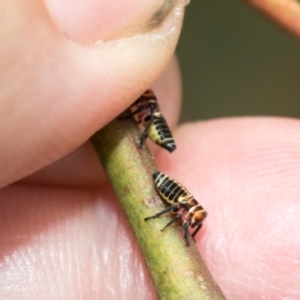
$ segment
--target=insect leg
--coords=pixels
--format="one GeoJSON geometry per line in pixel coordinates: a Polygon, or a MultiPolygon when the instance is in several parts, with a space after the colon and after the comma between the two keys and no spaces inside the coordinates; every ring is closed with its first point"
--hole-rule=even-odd
{"type": "Polygon", "coordinates": [[[182,217],[179,213],[178,215],[166,224],[160,231],[162,232],[168,227],[174,223],[179,219],[182,217]]]}
{"type": "Polygon", "coordinates": [[[138,148],[142,148],[144,142],[148,136],[148,133],[149,129],[153,122],[155,118],[154,116],[151,116],[144,129],[140,137],[139,144],[138,143],[138,148]]]}
{"type": "Polygon", "coordinates": [[[152,216],[150,216],[143,219],[146,221],[150,220],[148,219],[153,219],[158,217],[173,210],[174,210],[178,209],[178,205],[177,204],[175,205],[169,206],[169,207],[158,213],[152,216]]]}
{"type": "Polygon", "coordinates": [[[156,105],[150,105],[149,110],[150,110],[149,115],[150,118],[149,119],[146,124],[143,132],[142,132],[138,146],[138,148],[142,148],[142,146],[145,140],[148,136],[148,132],[155,118],[154,113],[156,109],[156,105]]]}
{"type": "Polygon", "coordinates": [[[202,227],[202,223],[199,225],[198,226],[194,231],[192,234],[193,239],[196,240],[194,238],[198,232],[201,228],[202,227]]]}
{"type": "Polygon", "coordinates": [[[129,119],[133,117],[135,115],[139,113],[145,109],[146,108],[142,105],[143,106],[140,106],[134,111],[127,115],[122,115],[117,119],[122,120],[129,119]]]}
{"type": "Polygon", "coordinates": [[[190,225],[188,222],[186,223],[184,223],[184,239],[186,243],[186,246],[189,246],[188,235],[188,229],[190,225]]]}

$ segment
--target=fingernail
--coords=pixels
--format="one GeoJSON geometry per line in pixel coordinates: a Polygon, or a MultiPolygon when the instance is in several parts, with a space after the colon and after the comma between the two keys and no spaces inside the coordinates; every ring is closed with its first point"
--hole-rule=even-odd
{"type": "Polygon", "coordinates": [[[86,0],[46,0],[51,15],[54,21],[63,32],[72,40],[83,43],[91,43],[101,39],[105,41],[148,31],[160,25],[176,4],[178,0],[86,0]]]}

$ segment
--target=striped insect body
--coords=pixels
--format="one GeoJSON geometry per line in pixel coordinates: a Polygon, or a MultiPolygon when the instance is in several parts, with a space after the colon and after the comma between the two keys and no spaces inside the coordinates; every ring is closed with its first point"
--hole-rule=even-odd
{"type": "Polygon", "coordinates": [[[155,143],[170,152],[173,152],[176,148],[175,142],[173,137],[171,131],[168,126],[165,119],[160,111],[157,101],[157,99],[152,90],[147,90],[135,101],[131,107],[131,112],[129,115],[120,117],[121,120],[130,118],[134,116],[137,123],[141,123],[144,128],[139,140],[138,147],[142,148],[143,144],[147,137],[148,137],[155,143]]]}
{"type": "Polygon", "coordinates": [[[160,172],[156,172],[152,174],[152,175],[157,190],[161,198],[170,205],[172,205],[160,212],[152,216],[145,218],[145,221],[156,218],[166,213],[170,212],[176,215],[175,217],[169,221],[166,225],[161,231],[163,231],[178,220],[182,218],[184,230],[184,239],[186,243],[186,246],[189,246],[188,235],[188,227],[195,228],[194,232],[192,234],[193,239],[200,229],[204,220],[207,216],[207,212],[203,208],[188,190],[178,182],[172,178],[160,172]]]}

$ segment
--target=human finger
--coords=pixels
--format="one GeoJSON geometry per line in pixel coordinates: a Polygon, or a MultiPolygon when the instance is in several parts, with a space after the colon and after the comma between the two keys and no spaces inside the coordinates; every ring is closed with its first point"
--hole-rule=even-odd
{"type": "Polygon", "coordinates": [[[164,22],[156,29],[142,34],[111,41],[97,43],[91,46],[75,44],[64,38],[54,25],[41,1],[33,0],[25,0],[22,4],[11,2],[3,4],[6,11],[10,11],[13,17],[6,20],[9,26],[2,26],[3,36],[9,36],[8,43],[2,45],[2,77],[1,81],[3,94],[0,100],[2,108],[0,141],[2,145],[0,155],[0,162],[3,167],[0,179],[1,187],[27,175],[67,154],[84,142],[96,131],[128,107],[132,101],[153,83],[168,63],[173,53],[179,34],[183,13],[184,1],[177,1],[164,22]],[[27,15],[29,10],[34,13],[27,15]]]}
{"type": "Polygon", "coordinates": [[[68,189],[15,184],[0,190],[0,221],[2,230],[0,236],[1,243],[0,256],[0,298],[17,300],[26,299],[42,299],[46,300],[55,299],[122,299],[139,298],[154,299],[155,295],[151,281],[138,247],[129,228],[128,223],[116,202],[112,192],[107,186],[96,189],[68,189]]]}
{"type": "Polygon", "coordinates": [[[160,170],[173,177],[186,186],[209,214],[197,237],[197,245],[214,277],[229,299],[297,299],[300,295],[299,283],[300,265],[300,243],[298,235],[300,208],[300,189],[299,185],[300,175],[300,124],[298,120],[279,118],[234,118],[183,125],[175,135],[178,142],[178,149],[170,157],[161,151],[157,159],[160,170]]]}
{"type": "MultiPolygon", "coordinates": [[[[21,181],[25,183],[66,187],[85,187],[85,188],[98,186],[106,180],[104,173],[98,158],[90,142],[87,142],[69,154],[55,162],[28,176],[21,181]]],[[[158,98],[159,106],[171,129],[174,130],[175,126],[178,121],[181,101],[181,87],[180,74],[177,60],[175,56],[166,69],[157,81],[154,83],[153,88],[158,98]]],[[[151,141],[147,141],[148,144],[156,154],[160,148],[151,141]]]]}
{"type": "MultiPolygon", "coordinates": [[[[162,152],[158,154],[159,169],[184,184],[209,213],[197,238],[197,244],[212,274],[229,299],[234,299],[257,299],[263,297],[277,299],[288,297],[296,299],[299,295],[298,283],[300,246],[298,242],[299,190],[298,184],[300,173],[297,166],[300,162],[299,151],[299,121],[294,120],[270,118],[242,118],[236,119],[205,122],[182,126],[175,134],[179,145],[178,150],[171,156],[162,152]]],[[[29,254],[43,253],[37,244],[39,235],[43,237],[42,241],[52,251],[53,259],[57,259],[56,254],[60,257],[69,257],[65,268],[73,270],[68,276],[75,273],[86,278],[91,282],[98,282],[102,275],[106,278],[101,287],[105,294],[112,291],[110,278],[116,275],[109,272],[112,266],[122,274],[127,286],[136,290],[136,285],[131,285],[132,281],[139,280],[138,273],[148,277],[141,285],[143,291],[150,283],[149,275],[144,269],[139,271],[134,268],[142,262],[139,254],[126,255],[129,249],[135,249],[133,238],[126,223],[115,223],[116,219],[122,220],[122,216],[116,216],[117,207],[111,208],[111,191],[103,189],[96,193],[86,190],[75,190],[69,195],[70,189],[59,189],[47,200],[50,191],[48,187],[43,194],[34,194],[30,192],[28,202],[24,202],[19,209],[20,201],[26,194],[23,189],[14,195],[15,200],[2,193],[1,202],[1,219],[7,228],[2,234],[4,249],[9,245],[16,243],[15,248],[23,250],[18,252],[5,252],[6,266],[2,275],[13,280],[21,277],[27,279],[27,268],[16,268],[16,262],[24,262],[24,253],[29,254]],[[119,260],[114,257],[115,251],[106,250],[112,255],[97,256],[87,274],[93,273],[89,278],[82,270],[81,261],[99,251],[87,249],[88,241],[98,243],[102,238],[110,248],[123,250],[118,255],[119,260]],[[55,219],[52,225],[44,226],[36,221],[48,220],[55,219]],[[21,242],[29,240],[28,246],[20,247],[20,236],[24,236],[21,242]],[[31,228],[43,230],[31,231],[20,225],[29,223],[31,228]],[[76,200],[82,191],[85,199],[76,200]],[[19,277],[11,276],[15,271],[19,271],[19,277]],[[63,226],[57,226],[57,220],[62,220],[63,226]],[[99,266],[105,264],[99,277],[99,266]],[[33,233],[33,237],[27,240],[28,233],[33,233]],[[23,255],[22,259],[17,259],[19,252],[23,255]],[[99,233],[99,239],[93,237],[95,233],[99,233]],[[119,231],[124,239],[119,240],[119,231]],[[52,235],[60,237],[55,241],[52,235]],[[32,249],[30,242],[34,242],[32,249]],[[126,245],[130,248],[121,248],[126,245]]],[[[118,276],[113,285],[116,292],[124,288],[118,276]]],[[[41,274],[41,264],[34,264],[33,273],[41,274]]],[[[62,291],[59,284],[54,283],[50,286],[56,291],[62,291]]],[[[90,293],[90,287],[83,278],[83,284],[90,293]]],[[[10,286],[23,286],[18,283],[10,281],[10,286]]],[[[158,238],[162,238],[168,231],[162,233],[158,232],[158,238]]],[[[65,292],[73,282],[69,280],[65,292]]],[[[48,258],[43,266],[47,269],[48,258]]],[[[45,277],[38,283],[45,283],[45,277]]],[[[15,188],[12,186],[1,192],[15,188]]],[[[50,270],[49,280],[53,278],[50,270]]],[[[153,295],[152,287],[148,292],[153,295]]],[[[1,280],[4,286],[7,281],[1,280]]],[[[65,273],[64,267],[60,272],[65,273]]],[[[79,286],[81,294],[83,289],[79,286]]],[[[31,263],[25,265],[30,267],[31,263]]]]}

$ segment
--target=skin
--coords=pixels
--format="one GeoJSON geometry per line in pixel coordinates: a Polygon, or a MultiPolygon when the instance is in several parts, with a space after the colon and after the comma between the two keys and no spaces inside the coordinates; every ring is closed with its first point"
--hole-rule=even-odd
{"type": "MultiPolygon", "coordinates": [[[[161,26],[146,33],[145,17],[140,6],[132,19],[112,12],[109,19],[122,20],[121,25],[110,32],[100,11],[94,10],[95,17],[103,18],[103,25],[84,34],[84,25],[89,16],[85,11],[69,12],[59,9],[59,3],[49,2],[47,8],[42,1],[26,0],[1,2],[0,13],[5,16],[0,37],[6,42],[0,43],[1,64],[0,73],[1,94],[0,141],[1,186],[0,195],[0,299],[123,299],[138,298],[155,299],[153,287],[142,257],[126,220],[121,211],[88,140],[89,136],[123,111],[140,94],[152,84],[159,99],[161,108],[172,129],[178,148],[172,155],[150,143],[155,153],[159,169],[184,184],[209,213],[197,238],[197,245],[213,275],[229,299],[298,299],[300,295],[300,241],[298,231],[300,220],[300,124],[298,120],[279,118],[238,118],[215,120],[176,126],[180,107],[181,94],[179,68],[175,58],[171,59],[181,26],[181,18],[169,13],[161,26]],[[75,12],[82,21],[79,35],[75,25],[66,26],[61,20],[67,20],[75,12]],[[129,28],[140,28],[141,34],[127,39],[129,28]],[[87,40],[97,40],[103,38],[108,42],[86,45],[87,40]],[[61,32],[65,33],[77,43],[71,42],[61,32]],[[129,26],[124,29],[125,20],[129,26]]],[[[158,238],[164,237],[158,231],[158,238]]]]}

